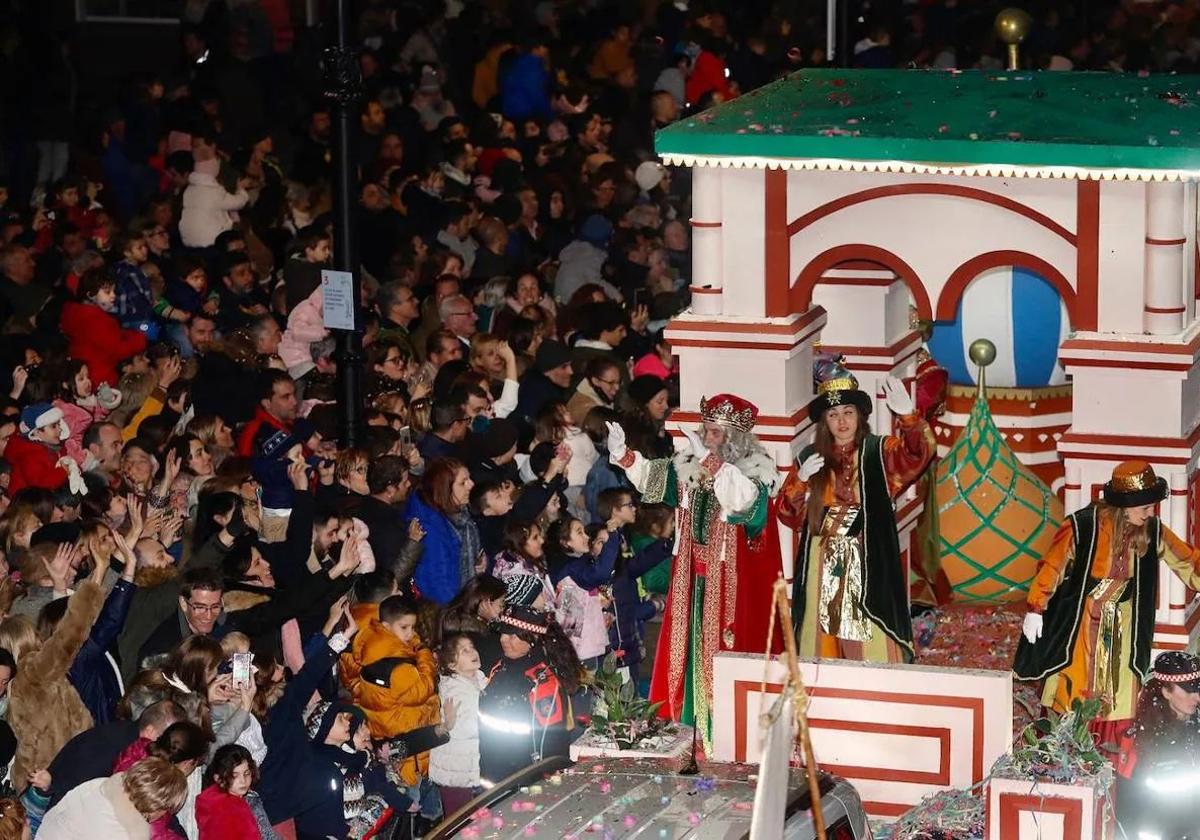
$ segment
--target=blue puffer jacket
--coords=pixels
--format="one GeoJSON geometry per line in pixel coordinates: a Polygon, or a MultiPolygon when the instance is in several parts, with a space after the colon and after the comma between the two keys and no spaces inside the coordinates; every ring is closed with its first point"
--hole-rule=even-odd
{"type": "Polygon", "coordinates": [[[423,547],[422,557],[413,575],[413,581],[423,597],[443,606],[449,603],[457,594],[464,582],[461,578],[460,565],[461,540],[449,518],[428,504],[418,495],[414,495],[409,501],[407,517],[418,519],[426,533],[422,541],[423,547]]]}

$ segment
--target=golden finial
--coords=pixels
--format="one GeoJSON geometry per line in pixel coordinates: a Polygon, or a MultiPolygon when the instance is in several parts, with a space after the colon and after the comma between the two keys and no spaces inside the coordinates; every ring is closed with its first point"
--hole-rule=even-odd
{"type": "Polygon", "coordinates": [[[974,341],[970,344],[968,351],[969,358],[978,366],[978,396],[986,399],[985,370],[996,358],[996,347],[990,340],[981,338],[974,341]]]}
{"type": "Polygon", "coordinates": [[[997,14],[994,23],[995,31],[999,39],[1007,45],[1008,65],[1008,70],[1014,71],[1019,69],[1019,59],[1018,46],[1028,37],[1032,24],[1032,18],[1025,10],[1015,7],[1011,7],[1003,10],[997,14]]]}

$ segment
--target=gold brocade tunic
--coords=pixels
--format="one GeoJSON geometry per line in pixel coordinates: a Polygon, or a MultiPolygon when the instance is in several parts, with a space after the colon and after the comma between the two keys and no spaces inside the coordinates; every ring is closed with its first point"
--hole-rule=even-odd
{"type": "MultiPolygon", "coordinates": [[[[837,620],[831,625],[829,620],[831,583],[835,578],[844,581],[851,597],[861,599],[863,592],[855,590],[855,571],[831,570],[828,564],[861,562],[861,557],[847,556],[847,546],[837,544],[847,538],[834,531],[844,520],[844,515],[826,516],[826,528],[811,540],[808,556],[796,561],[808,563],[807,586],[804,592],[793,592],[792,598],[805,597],[805,620],[799,635],[800,655],[806,657],[837,658],[878,662],[904,662],[905,650],[867,618],[856,622],[861,605],[843,599],[844,589],[835,593],[837,620]]],[[[896,498],[923,473],[936,451],[936,441],[929,426],[918,413],[896,418],[897,433],[884,439],[883,462],[889,497],[896,498]]],[[[860,508],[857,447],[851,445],[837,449],[832,481],[825,484],[825,509],[843,512],[849,508],[860,508]]],[[[793,471],[780,493],[779,519],[785,524],[796,529],[803,527],[806,514],[808,487],[793,471]]]]}
{"type": "MultiPolygon", "coordinates": [[[[1130,665],[1132,650],[1132,602],[1124,597],[1136,570],[1136,559],[1127,534],[1119,535],[1120,543],[1114,552],[1114,523],[1111,515],[1097,515],[1097,532],[1089,573],[1098,583],[1085,599],[1078,632],[1072,646],[1071,659],[1062,670],[1046,678],[1041,702],[1059,712],[1069,710],[1074,700],[1098,696],[1104,698],[1104,720],[1122,720],[1134,717],[1140,684],[1130,665]]],[[[1059,529],[1041,562],[1027,598],[1030,611],[1043,613],[1074,559],[1075,538],[1073,520],[1068,518],[1059,529]]],[[[1191,589],[1200,588],[1200,551],[1188,545],[1161,524],[1157,560],[1165,564],[1191,589]]]]}

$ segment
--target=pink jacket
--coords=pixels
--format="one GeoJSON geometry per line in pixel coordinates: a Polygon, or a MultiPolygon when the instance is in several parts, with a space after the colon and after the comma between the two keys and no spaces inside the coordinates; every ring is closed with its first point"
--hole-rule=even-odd
{"type": "Polygon", "coordinates": [[[286,329],[283,334],[278,350],[280,357],[287,367],[289,375],[294,379],[298,379],[315,367],[311,354],[311,344],[325,338],[329,333],[324,324],[323,317],[323,290],[319,287],[307,298],[298,304],[289,315],[286,329]]]}
{"type": "Polygon", "coordinates": [[[83,406],[61,400],[54,400],[53,405],[61,410],[69,431],[69,437],[62,442],[63,451],[85,470],[90,469],[90,454],[83,445],[84,434],[91,425],[105,419],[110,411],[105,408],[93,396],[91,406],[83,406]]]}
{"type": "Polygon", "coordinates": [[[609,634],[604,617],[604,597],[599,590],[584,590],[570,577],[565,577],[558,584],[557,620],[570,640],[578,656],[582,660],[605,655],[609,644],[609,634]]]}

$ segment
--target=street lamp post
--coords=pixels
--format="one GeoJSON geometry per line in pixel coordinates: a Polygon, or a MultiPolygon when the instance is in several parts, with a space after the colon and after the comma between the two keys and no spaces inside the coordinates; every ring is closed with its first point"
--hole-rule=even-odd
{"type": "Polygon", "coordinates": [[[333,191],[334,228],[333,235],[333,268],[352,275],[353,329],[333,329],[337,345],[337,383],[340,443],[342,447],[356,446],[362,441],[364,424],[362,377],[362,336],[364,325],[361,307],[361,282],[356,233],[353,222],[357,177],[357,149],[354,140],[354,122],[363,93],[363,86],[357,51],[349,44],[351,0],[336,0],[334,44],[325,50],[325,94],[331,102],[334,158],[333,191]]]}

